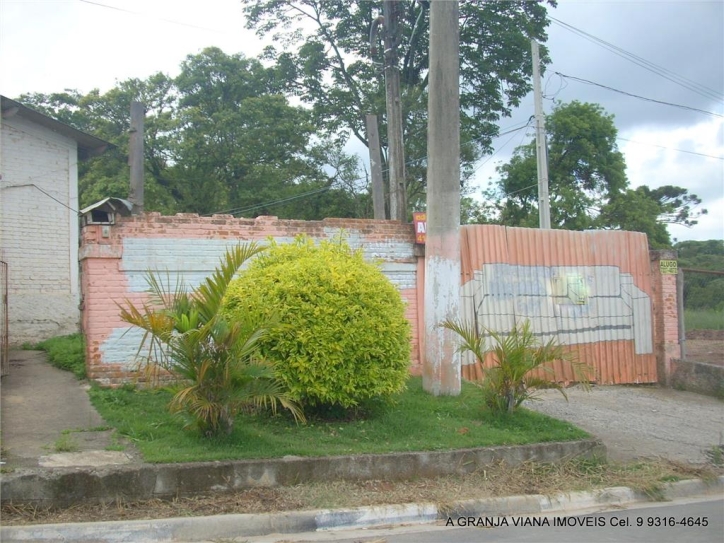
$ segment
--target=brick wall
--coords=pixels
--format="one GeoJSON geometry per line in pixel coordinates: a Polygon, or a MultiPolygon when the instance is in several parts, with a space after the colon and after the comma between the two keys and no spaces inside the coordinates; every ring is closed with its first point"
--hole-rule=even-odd
{"type": "Polygon", "coordinates": [[[19,117],[2,120],[0,155],[2,180],[0,186],[0,259],[9,263],[9,329],[10,343],[14,345],[46,339],[52,336],[77,332],[79,320],[78,244],[77,149],[75,141],[19,117]]]}
{"type": "Polygon", "coordinates": [[[660,270],[660,260],[677,260],[677,252],[673,250],[650,251],[652,285],[653,291],[654,333],[654,345],[659,383],[669,386],[672,369],[672,360],[681,358],[679,338],[677,291],[677,276],[673,274],[662,274],[660,270]]]}
{"type": "Polygon", "coordinates": [[[407,316],[413,324],[413,372],[419,372],[419,344],[416,324],[418,318],[417,267],[412,226],[389,221],[330,219],[319,221],[293,221],[279,220],[275,217],[259,217],[255,219],[236,219],[229,215],[203,217],[193,214],[178,214],[170,217],[151,212],[141,217],[122,218],[114,226],[106,227],[108,237],[104,237],[104,227],[99,225],[85,226],[81,234],[81,278],[83,297],[82,327],[86,336],[89,377],[102,384],[113,385],[135,377],[136,356],[143,334],[120,321],[118,304],[127,298],[136,304],[146,299],[145,273],[149,269],[167,272],[171,287],[179,280],[189,287],[196,286],[218,263],[226,248],[239,242],[255,240],[265,242],[270,236],[280,242],[288,242],[301,233],[317,239],[329,238],[343,231],[351,247],[361,247],[368,259],[381,262],[382,270],[397,287],[407,303],[407,316]]]}

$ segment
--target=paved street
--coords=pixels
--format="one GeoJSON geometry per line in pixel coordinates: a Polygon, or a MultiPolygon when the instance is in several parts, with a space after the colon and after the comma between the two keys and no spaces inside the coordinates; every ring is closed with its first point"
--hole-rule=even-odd
{"type": "MultiPolygon", "coordinates": [[[[721,543],[724,539],[724,500],[720,498],[703,501],[680,501],[671,505],[657,504],[565,518],[559,515],[547,517],[538,517],[537,521],[542,524],[546,518],[549,526],[515,526],[514,523],[534,522],[532,517],[506,517],[508,526],[488,527],[447,527],[439,525],[412,526],[389,529],[376,529],[319,533],[273,535],[255,538],[242,538],[249,543],[300,543],[304,542],[347,543],[440,543],[519,542],[593,543],[644,542],[669,543],[721,543]],[[680,525],[682,521],[693,526],[680,525]],[[565,526],[554,526],[561,523],[565,526]],[[669,525],[673,521],[676,525],[669,525]]],[[[463,522],[478,522],[478,518],[473,518],[463,522]]],[[[501,522],[500,517],[491,521],[501,522]]]]}

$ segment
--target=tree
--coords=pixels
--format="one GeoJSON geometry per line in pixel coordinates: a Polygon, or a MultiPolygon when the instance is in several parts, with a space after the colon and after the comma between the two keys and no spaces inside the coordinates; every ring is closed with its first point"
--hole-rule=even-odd
{"type": "Polygon", "coordinates": [[[172,412],[185,414],[189,421],[189,426],[195,426],[204,436],[211,437],[221,432],[232,433],[235,415],[247,406],[271,406],[275,411],[278,403],[290,410],[296,419],[303,420],[303,413],[297,404],[291,400],[280,381],[276,379],[273,365],[259,357],[259,342],[268,334],[272,319],[261,324],[238,312],[234,321],[227,320],[221,311],[223,298],[233,278],[245,262],[262,251],[262,247],[253,243],[228,250],[216,270],[191,292],[179,285],[172,291],[158,274],[149,273],[148,279],[151,301],[138,307],[128,300],[121,310],[121,319],[145,332],[143,344],[148,340],[148,356],[145,361],[152,373],[159,369],[167,371],[176,381],[173,387],[174,395],[168,407],[172,412]]]}
{"type": "MultiPolygon", "coordinates": [[[[371,55],[369,37],[372,23],[382,12],[382,1],[348,2],[340,0],[242,0],[248,28],[255,29],[260,36],[272,34],[276,45],[267,49],[265,57],[275,62],[279,80],[285,82],[289,91],[311,106],[315,123],[331,134],[346,131],[367,145],[364,123],[364,114],[375,113],[382,118],[385,108],[382,47],[371,55]]],[[[530,38],[545,42],[547,21],[545,3],[519,0],[500,2],[470,0],[461,3],[460,37],[461,73],[461,153],[463,179],[472,172],[471,165],[490,144],[497,131],[496,121],[510,112],[530,90],[531,61],[530,38]]],[[[408,200],[412,208],[423,200],[426,181],[426,138],[429,26],[427,2],[406,0],[394,3],[399,15],[398,57],[407,167],[408,200]]]]}
{"type": "Polygon", "coordinates": [[[79,166],[79,182],[82,207],[108,196],[127,197],[129,190],[128,148],[129,112],[132,100],[146,104],[145,137],[146,209],[150,211],[210,213],[229,210],[245,216],[272,214],[285,218],[318,219],[330,216],[365,216],[366,208],[358,199],[367,187],[358,178],[358,160],[342,151],[343,142],[338,138],[325,137],[314,124],[312,114],[305,108],[292,106],[282,94],[276,71],[242,55],[228,55],[216,48],[209,48],[196,55],[189,55],[181,66],[181,72],[175,80],[159,73],[145,80],[132,79],[121,82],[103,95],[96,89],[85,95],[76,91],[47,95],[24,95],[20,100],[44,113],[115,144],[117,148],[79,166]]]}
{"type": "MultiPolygon", "coordinates": [[[[724,312],[724,279],[720,275],[697,273],[690,273],[684,272],[684,301],[686,309],[714,309],[724,312]]],[[[677,243],[674,247],[678,253],[679,267],[705,270],[720,271],[724,270],[724,240],[695,241],[691,240],[677,243]]]]}
{"type": "MultiPolygon", "coordinates": [[[[666,224],[675,223],[690,226],[696,223],[696,218],[707,210],[695,211],[701,200],[685,188],[674,186],[665,186],[654,189],[644,186],[630,190],[625,171],[625,160],[616,143],[617,131],[613,116],[606,113],[599,105],[574,101],[567,104],[558,103],[547,120],[550,207],[552,227],[574,230],[595,229],[617,229],[645,232],[648,236],[650,245],[655,248],[670,247],[671,241],[666,224]]],[[[482,222],[496,222],[512,226],[538,227],[538,208],[537,167],[535,143],[531,142],[516,149],[510,162],[497,168],[501,178],[484,193],[487,203],[477,217],[482,222]]]]}
{"type": "Polygon", "coordinates": [[[695,212],[695,207],[701,204],[701,199],[693,194],[688,194],[688,190],[681,187],[667,185],[654,189],[644,186],[627,190],[623,193],[612,198],[603,208],[598,223],[603,227],[634,231],[645,232],[648,236],[649,245],[654,249],[671,247],[671,239],[666,225],[675,223],[690,226],[697,224],[697,217],[708,212],[705,208],[695,212]]]}
{"type": "MultiPolygon", "coordinates": [[[[627,185],[624,156],[618,151],[616,143],[617,132],[612,115],[606,115],[601,106],[574,101],[569,104],[558,104],[546,121],[548,138],[549,187],[551,215],[551,223],[554,227],[577,230],[593,228],[601,208],[612,196],[620,193],[627,185]]],[[[497,168],[501,177],[497,186],[489,196],[502,201],[498,207],[501,222],[511,225],[534,226],[538,225],[537,190],[537,172],[535,142],[516,148],[511,162],[497,168]]]]}

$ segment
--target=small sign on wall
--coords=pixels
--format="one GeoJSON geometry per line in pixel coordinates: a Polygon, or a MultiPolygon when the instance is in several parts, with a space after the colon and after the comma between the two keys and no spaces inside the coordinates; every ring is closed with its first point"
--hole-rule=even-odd
{"type": "Polygon", "coordinates": [[[413,224],[415,232],[415,244],[425,244],[426,240],[426,212],[413,212],[413,224]]]}
{"type": "Polygon", "coordinates": [[[662,275],[667,274],[671,274],[675,275],[678,274],[678,264],[676,260],[660,260],[660,272],[662,275]]]}

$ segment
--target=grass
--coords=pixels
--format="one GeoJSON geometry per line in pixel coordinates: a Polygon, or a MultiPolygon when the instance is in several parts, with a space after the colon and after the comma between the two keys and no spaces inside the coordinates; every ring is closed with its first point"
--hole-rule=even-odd
{"type": "Polygon", "coordinates": [[[724,329],[724,311],[719,311],[711,309],[698,309],[696,310],[686,309],[684,313],[685,315],[685,328],[687,331],[694,330],[720,330],[724,329]]]}
{"type": "Polygon", "coordinates": [[[120,434],[132,440],[147,462],[178,462],[281,457],[286,455],[319,456],[426,450],[446,450],[475,447],[575,440],[590,437],[586,433],[570,424],[524,409],[508,416],[495,416],[483,410],[480,389],[469,383],[464,383],[460,397],[433,397],[422,391],[421,378],[410,378],[407,390],[396,399],[395,403],[376,410],[375,415],[368,418],[349,421],[325,421],[310,419],[306,425],[296,424],[287,414],[246,414],[238,416],[232,435],[209,439],[183,428],[183,423],[167,411],[170,393],[159,390],[106,389],[94,388],[90,391],[91,400],[107,423],[116,428],[120,434]]]}
{"type": "Polygon", "coordinates": [[[55,441],[53,448],[54,451],[59,453],[62,452],[76,452],[80,449],[78,445],[70,434],[70,432],[66,432],[64,431],[60,437],[55,441]]]}
{"type": "MultiPolygon", "coordinates": [[[[71,371],[78,379],[84,379],[86,376],[84,341],[82,335],[78,334],[71,334],[73,335],[59,336],[46,340],[35,345],[35,349],[46,351],[48,355],[49,362],[54,366],[67,371],[71,371]]],[[[26,348],[25,344],[22,348],[26,348]]]]}

